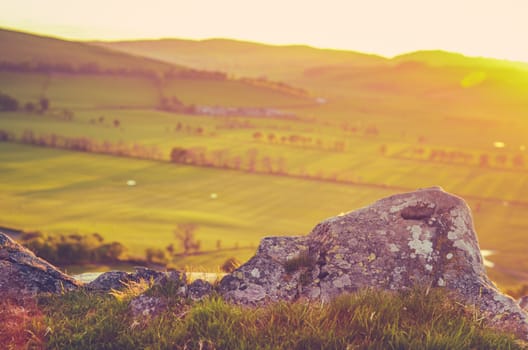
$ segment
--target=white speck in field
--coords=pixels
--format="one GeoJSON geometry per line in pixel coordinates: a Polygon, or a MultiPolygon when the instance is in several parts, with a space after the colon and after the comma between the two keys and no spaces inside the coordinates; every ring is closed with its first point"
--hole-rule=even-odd
{"type": "Polygon", "coordinates": [[[136,181],[131,179],[132,180],[128,180],[127,183],[128,186],[136,186],[136,181]]]}
{"type": "Polygon", "coordinates": [[[216,193],[211,193],[210,196],[211,200],[212,198],[213,200],[218,198],[218,194],[216,193]]]}
{"type": "Polygon", "coordinates": [[[496,148],[503,148],[505,147],[505,143],[500,141],[495,141],[494,143],[493,141],[493,146],[496,148]]]}

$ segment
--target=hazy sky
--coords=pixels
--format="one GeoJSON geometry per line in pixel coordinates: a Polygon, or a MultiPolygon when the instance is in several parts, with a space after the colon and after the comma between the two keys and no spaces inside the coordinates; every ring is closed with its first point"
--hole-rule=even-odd
{"type": "Polygon", "coordinates": [[[1,0],[0,5],[0,26],[74,39],[123,39],[168,37],[197,38],[223,37],[281,44],[300,43],[329,48],[340,48],[392,56],[400,53],[422,49],[441,49],[473,55],[528,61],[528,0],[441,0],[437,1],[421,0],[258,0],[148,0],[1,0]]]}

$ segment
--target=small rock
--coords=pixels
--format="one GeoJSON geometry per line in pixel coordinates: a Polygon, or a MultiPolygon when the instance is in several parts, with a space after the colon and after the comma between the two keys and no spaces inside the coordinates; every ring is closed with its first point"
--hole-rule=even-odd
{"type": "Polygon", "coordinates": [[[211,284],[208,282],[201,279],[198,279],[194,281],[189,285],[188,286],[188,296],[193,300],[200,300],[208,296],[213,292],[213,288],[211,284]]]}
{"type": "Polygon", "coordinates": [[[91,282],[84,286],[89,290],[94,291],[105,292],[109,292],[113,290],[122,290],[126,288],[126,283],[131,282],[130,276],[131,274],[126,272],[120,271],[109,271],[100,275],[95,279],[91,282]]]}
{"type": "Polygon", "coordinates": [[[166,272],[162,272],[143,267],[135,267],[135,272],[131,273],[120,271],[111,271],[103,273],[94,280],[86,285],[87,290],[102,292],[109,292],[113,290],[121,291],[127,288],[127,285],[132,282],[138,283],[144,281],[150,284],[166,283],[162,281],[172,278],[182,279],[182,273],[176,271],[166,272]]]}
{"type": "Polygon", "coordinates": [[[157,316],[162,313],[166,309],[168,304],[165,298],[154,296],[148,296],[143,294],[133,299],[132,299],[129,305],[129,309],[133,318],[151,318],[157,316]]]}

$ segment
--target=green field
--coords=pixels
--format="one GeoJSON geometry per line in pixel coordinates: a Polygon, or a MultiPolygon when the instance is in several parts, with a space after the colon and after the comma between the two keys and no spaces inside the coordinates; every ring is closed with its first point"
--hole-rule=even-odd
{"type": "MultiPolygon", "coordinates": [[[[46,96],[51,108],[43,113],[24,110],[0,112],[0,129],[15,139],[0,143],[0,226],[25,230],[39,230],[50,234],[99,233],[108,240],[121,241],[133,255],[142,255],[147,247],[163,248],[175,241],[172,232],[178,223],[195,223],[204,253],[176,261],[179,266],[190,265],[213,271],[228,257],[249,259],[261,238],[268,235],[305,234],[322,219],[363,206],[389,194],[437,185],[466,199],[473,209],[481,248],[494,251],[490,276],[505,286],[527,281],[528,220],[524,214],[528,208],[528,130],[526,89],[528,77],[523,65],[465,58],[433,52],[403,56],[389,62],[380,57],[300,47],[255,47],[248,65],[242,65],[244,55],[232,53],[233,47],[246,48],[245,44],[214,41],[215,45],[227,45],[220,57],[200,56],[204,63],[203,69],[226,68],[225,59],[233,54],[234,74],[269,69],[271,76],[282,78],[327,99],[318,105],[310,98],[236,80],[180,79],[159,79],[130,75],[0,71],[0,91],[17,99],[22,106],[46,96]],[[277,108],[296,115],[296,119],[237,116],[208,116],[165,112],[157,109],[162,98],[175,96],[187,105],[277,108]],[[170,163],[173,148],[192,150],[197,158],[187,164],[170,163]],[[65,139],[90,142],[92,153],[72,151],[65,139]],[[292,63],[306,56],[305,65],[299,65],[290,71],[276,61],[287,56],[292,63]],[[111,150],[124,149],[127,157],[110,156],[111,150]],[[55,139],[62,139],[60,146],[48,147],[55,139]],[[136,180],[137,186],[127,186],[127,180],[136,180]],[[64,118],[67,109],[72,118],[64,118]]],[[[79,64],[86,61],[84,55],[110,68],[130,64],[163,72],[171,64],[130,56],[83,44],[76,58],[65,54],[75,43],[13,35],[0,30],[0,42],[18,48],[5,57],[20,63],[28,40],[35,40],[34,60],[50,60],[45,47],[58,49],[58,57],[79,64]]],[[[182,49],[189,59],[198,53],[182,49]]]]}
{"type": "MultiPolygon", "coordinates": [[[[47,232],[67,233],[74,232],[85,233],[98,232],[109,239],[121,241],[135,253],[140,255],[147,246],[163,247],[174,241],[172,231],[177,223],[193,222],[199,224],[198,236],[207,250],[213,249],[217,240],[222,240],[222,247],[231,248],[236,245],[256,247],[260,238],[267,235],[306,234],[318,221],[348,209],[356,208],[395,191],[365,188],[258,175],[250,175],[233,171],[207,169],[156,162],[125,159],[2,143],[0,147],[0,190],[3,195],[1,220],[3,225],[28,230],[43,230],[47,232]],[[134,178],[138,186],[130,187],[125,183],[134,178]],[[211,199],[212,192],[218,194],[218,199],[211,199]]],[[[206,267],[213,268],[218,261],[214,261],[206,267]]]]}

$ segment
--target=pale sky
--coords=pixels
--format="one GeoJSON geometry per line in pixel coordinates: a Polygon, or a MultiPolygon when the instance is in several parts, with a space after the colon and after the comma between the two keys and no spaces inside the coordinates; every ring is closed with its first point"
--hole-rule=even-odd
{"type": "Polygon", "coordinates": [[[306,44],[319,47],[345,49],[391,56],[411,51],[427,49],[439,49],[463,53],[467,55],[493,57],[528,62],[528,0],[324,0],[148,0],[0,0],[0,27],[23,30],[71,39],[124,39],[173,37],[198,39],[223,37],[277,44],[306,44]]]}

